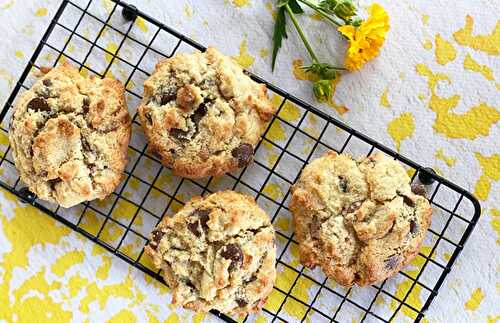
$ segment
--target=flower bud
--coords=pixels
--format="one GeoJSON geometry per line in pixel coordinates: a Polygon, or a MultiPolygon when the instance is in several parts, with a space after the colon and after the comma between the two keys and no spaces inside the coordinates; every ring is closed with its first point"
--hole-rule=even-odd
{"type": "Polygon", "coordinates": [[[332,89],[331,82],[328,80],[319,80],[314,82],[313,87],[313,91],[316,98],[319,102],[324,102],[328,100],[332,95],[332,89]]]}
{"type": "Polygon", "coordinates": [[[336,15],[340,18],[344,20],[346,20],[355,15],[356,15],[356,8],[352,1],[353,0],[338,0],[336,5],[334,9],[333,10],[336,15]]]}

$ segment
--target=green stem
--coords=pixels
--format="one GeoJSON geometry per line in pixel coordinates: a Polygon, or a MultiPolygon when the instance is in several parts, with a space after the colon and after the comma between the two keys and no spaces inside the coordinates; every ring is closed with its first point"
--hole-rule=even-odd
{"type": "Polygon", "coordinates": [[[345,25],[339,22],[334,19],[323,10],[323,9],[307,0],[298,0],[298,1],[303,3],[308,6],[312,9],[316,11],[323,17],[332,23],[338,26],[342,26],[345,25]]]}
{"type": "Polygon", "coordinates": [[[299,25],[298,21],[297,21],[295,16],[288,3],[285,7],[299,35],[303,42],[313,61],[313,63],[317,63],[319,61],[318,60],[310,44],[302,30],[299,25]]]}

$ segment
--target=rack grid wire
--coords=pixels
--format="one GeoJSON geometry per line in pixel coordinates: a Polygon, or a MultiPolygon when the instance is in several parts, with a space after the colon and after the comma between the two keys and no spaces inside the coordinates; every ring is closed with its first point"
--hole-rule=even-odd
{"type": "MultiPolygon", "coordinates": [[[[389,322],[399,318],[402,312],[419,323],[437,294],[480,216],[480,204],[470,193],[320,111],[256,76],[248,73],[257,82],[266,84],[273,101],[279,108],[257,147],[254,162],[244,169],[219,179],[191,180],[173,177],[169,169],[162,166],[155,157],[148,154],[146,140],[142,133],[135,108],[140,100],[142,83],[150,74],[157,60],[169,57],[179,52],[205,51],[205,47],[124,2],[114,0],[112,8],[102,11],[90,0],[63,0],[59,8],[0,114],[0,136],[7,136],[12,107],[17,96],[31,87],[41,66],[55,66],[65,60],[78,67],[83,75],[114,76],[125,84],[129,109],[133,117],[133,136],[129,148],[130,161],[121,184],[113,194],[104,201],[86,203],[67,209],[39,200],[26,188],[17,175],[9,145],[0,147],[0,185],[26,202],[33,205],[147,274],[163,282],[159,271],[155,270],[143,249],[148,240],[148,234],[161,219],[174,213],[193,195],[202,195],[223,189],[233,189],[253,195],[259,205],[270,214],[276,229],[278,249],[277,266],[279,274],[273,291],[263,310],[264,315],[271,321],[282,321],[345,322],[355,316],[362,322],[389,322]],[[362,288],[355,287],[347,289],[337,286],[318,269],[312,270],[305,268],[296,260],[297,244],[289,224],[291,217],[287,207],[290,186],[294,183],[307,163],[328,150],[347,152],[356,157],[367,155],[380,151],[401,162],[412,176],[412,183],[426,177],[434,180],[436,184],[426,186],[427,195],[433,206],[433,222],[424,242],[424,247],[409,268],[380,284],[362,288]],[[300,117],[293,120],[287,117],[287,110],[292,106],[299,109],[300,117]],[[276,126],[285,131],[285,138],[277,139],[270,135],[276,126]],[[110,48],[105,42],[111,39],[116,41],[110,48]]],[[[228,322],[253,320],[254,316],[236,319],[213,311],[221,319],[228,322]]]]}

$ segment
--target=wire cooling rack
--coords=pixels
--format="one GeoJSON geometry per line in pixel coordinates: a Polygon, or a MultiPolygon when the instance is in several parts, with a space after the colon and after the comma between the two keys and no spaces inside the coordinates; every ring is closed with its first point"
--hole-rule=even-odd
{"type": "MultiPolygon", "coordinates": [[[[480,216],[480,204],[470,193],[380,144],[280,89],[251,74],[257,82],[266,83],[273,101],[280,108],[270,123],[256,151],[255,161],[245,169],[222,178],[194,181],[175,177],[152,156],[147,154],[146,145],[135,110],[141,98],[143,81],[149,76],[157,60],[171,56],[177,52],[204,51],[204,47],[160,22],[121,1],[113,1],[113,8],[99,9],[96,1],[80,0],[64,0],[60,6],[0,115],[1,127],[0,136],[7,138],[12,106],[17,96],[32,85],[39,67],[54,65],[65,60],[78,67],[83,75],[114,76],[126,84],[128,105],[133,116],[133,137],[129,149],[130,160],[121,185],[107,200],[81,204],[69,210],[38,200],[19,180],[8,145],[0,146],[0,185],[24,200],[80,233],[140,270],[162,281],[161,277],[143,251],[149,233],[163,216],[170,216],[189,198],[223,189],[233,189],[253,195],[259,204],[269,213],[276,228],[278,249],[277,268],[279,274],[273,291],[263,310],[263,315],[271,321],[349,322],[354,318],[360,321],[387,322],[406,318],[419,322],[437,294],[480,216]],[[380,151],[393,157],[403,163],[414,181],[420,181],[427,185],[426,190],[434,211],[433,221],[425,239],[423,248],[412,264],[396,276],[380,284],[368,287],[344,289],[327,279],[319,269],[310,270],[301,266],[297,259],[297,246],[290,223],[291,216],[288,210],[289,189],[298,177],[304,165],[327,150],[349,153],[357,157],[380,151]],[[298,118],[289,118],[289,109],[300,112],[298,118]],[[286,135],[279,139],[272,135],[278,129],[286,135]]],[[[236,319],[217,313],[213,313],[224,321],[231,322],[236,319]]],[[[249,316],[238,321],[254,320],[256,316],[249,316]]]]}

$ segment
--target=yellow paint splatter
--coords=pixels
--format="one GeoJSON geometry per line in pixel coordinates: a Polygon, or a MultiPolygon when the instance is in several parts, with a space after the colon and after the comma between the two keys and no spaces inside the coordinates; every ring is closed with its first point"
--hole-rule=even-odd
{"type": "Polygon", "coordinates": [[[114,42],[109,42],[105,49],[110,53],[105,53],[105,59],[108,63],[112,60],[118,49],[118,44],[114,42]]]}
{"type": "Polygon", "coordinates": [[[18,58],[23,59],[24,57],[24,53],[20,50],[16,50],[15,52],[15,56],[18,58]]]}
{"type": "Polygon", "coordinates": [[[500,321],[500,315],[488,315],[487,318],[487,323],[498,323],[496,322],[500,321]]]}
{"type": "Polygon", "coordinates": [[[427,25],[429,21],[429,17],[430,18],[428,14],[422,14],[422,23],[425,25],[427,25]]]}
{"type": "Polygon", "coordinates": [[[391,121],[388,125],[387,130],[390,135],[395,143],[397,151],[399,151],[401,143],[404,139],[410,138],[413,134],[415,129],[414,118],[411,113],[402,113],[400,116],[391,121]]]}
{"type": "Polygon", "coordinates": [[[447,39],[442,38],[440,34],[437,34],[435,38],[435,46],[436,44],[435,51],[436,61],[441,65],[445,65],[455,59],[457,55],[457,51],[456,50],[451,43],[446,40],[447,39]]]}
{"type": "Polygon", "coordinates": [[[67,252],[62,256],[57,259],[53,264],[50,270],[55,274],[60,277],[64,276],[64,275],[69,268],[77,264],[83,263],[85,256],[85,254],[81,251],[76,250],[76,251],[67,252]]]}
{"type": "Polygon", "coordinates": [[[137,322],[137,318],[134,313],[126,309],[122,309],[116,314],[108,320],[105,322],[110,323],[114,323],[133,322],[137,322]]]}
{"type": "Polygon", "coordinates": [[[37,9],[35,13],[35,16],[40,17],[46,16],[48,12],[48,9],[44,7],[40,7],[42,8],[37,9]]]}
{"type": "Polygon", "coordinates": [[[283,192],[281,188],[278,184],[274,183],[267,183],[264,188],[263,191],[266,195],[274,200],[276,200],[280,199],[284,196],[283,192]]]}
{"type": "Polygon", "coordinates": [[[3,2],[5,3],[0,4],[0,9],[10,9],[14,3],[14,0],[11,0],[7,1],[3,2]]]}
{"type": "Polygon", "coordinates": [[[274,313],[276,313],[280,307],[285,297],[285,295],[275,289],[273,289],[267,300],[267,301],[264,306],[264,308],[274,313]]]}
{"type": "Polygon", "coordinates": [[[88,284],[88,280],[86,278],[82,278],[79,274],[77,274],[69,278],[69,294],[71,298],[73,298],[88,284]]]}
{"type": "Polygon", "coordinates": [[[390,103],[388,99],[388,87],[386,87],[386,88],[382,94],[380,100],[380,105],[387,108],[391,107],[390,103]]]}
{"type": "Polygon", "coordinates": [[[437,150],[436,149],[435,156],[436,158],[443,161],[447,166],[452,167],[456,162],[456,158],[452,157],[449,157],[444,154],[444,150],[445,149],[441,148],[437,150]]]}
{"type": "Polygon", "coordinates": [[[168,316],[166,320],[164,321],[167,323],[179,323],[180,321],[179,316],[175,313],[171,313],[169,317],[168,316]]]}
{"type": "Polygon", "coordinates": [[[280,229],[283,232],[288,232],[290,229],[291,223],[289,219],[284,217],[281,217],[277,219],[276,223],[276,227],[280,229]]]}
{"type": "Polygon", "coordinates": [[[263,141],[262,143],[263,147],[267,149],[268,151],[267,155],[266,153],[266,158],[268,162],[268,166],[271,167],[277,162],[279,156],[278,154],[274,152],[274,147],[271,143],[267,141],[263,141]]]}
{"type": "Polygon", "coordinates": [[[193,14],[193,10],[192,7],[191,7],[187,4],[185,4],[184,7],[183,12],[184,10],[184,15],[188,18],[192,18],[193,14]]]}
{"type": "Polygon", "coordinates": [[[205,313],[198,313],[194,315],[192,319],[192,323],[201,323],[203,321],[207,314],[205,313]]]}
{"type": "Polygon", "coordinates": [[[241,7],[239,8],[246,6],[250,6],[250,0],[232,0],[232,3],[237,7],[241,7]]]}
{"type": "MultiPolygon", "coordinates": [[[[500,210],[494,209],[492,209],[491,212],[492,217],[493,217],[491,221],[491,225],[493,229],[496,233],[497,234],[497,238],[496,242],[499,246],[500,244],[500,210]]],[[[500,286],[500,283],[497,283],[497,288],[500,286]]],[[[496,290],[500,291],[500,289],[498,289],[496,290]]],[[[497,268],[500,269],[500,266],[497,268]]]]}
{"type": "Polygon", "coordinates": [[[496,181],[500,180],[500,154],[493,155],[488,157],[484,156],[480,153],[476,151],[475,156],[479,163],[481,167],[483,172],[482,174],[476,183],[475,188],[475,196],[481,200],[485,200],[488,198],[491,188],[491,181],[496,181]]]}
{"type": "Polygon", "coordinates": [[[433,48],[433,44],[431,40],[425,40],[423,45],[424,49],[429,50],[431,50],[433,48]]]}
{"type": "Polygon", "coordinates": [[[144,19],[140,17],[137,17],[136,21],[135,19],[135,24],[141,31],[145,33],[148,32],[148,27],[144,19]]]}
{"type": "Polygon", "coordinates": [[[455,40],[461,45],[465,46],[470,47],[476,50],[486,52],[487,54],[496,56],[500,55],[500,19],[496,24],[495,28],[490,34],[486,35],[473,35],[473,28],[474,22],[473,18],[467,14],[464,28],[457,31],[453,34],[455,40]]]}
{"type": "Polygon", "coordinates": [[[276,142],[277,141],[282,141],[286,139],[285,129],[284,128],[280,121],[276,119],[272,123],[265,137],[272,141],[276,142]]]}
{"type": "Polygon", "coordinates": [[[474,311],[479,307],[481,302],[484,298],[485,296],[481,289],[482,288],[477,288],[471,295],[470,299],[464,304],[464,308],[467,310],[474,311]]]}
{"type": "MultiPolygon", "coordinates": [[[[405,303],[410,305],[419,311],[422,307],[421,294],[422,288],[419,284],[416,284],[411,291],[406,299],[405,303]]],[[[396,290],[395,297],[398,299],[403,299],[409,291],[413,283],[411,279],[407,279],[402,282],[396,285],[396,290]]],[[[409,308],[405,306],[401,307],[401,312],[408,317],[416,320],[416,312],[409,308]]],[[[396,300],[391,300],[390,307],[392,311],[396,310],[399,304],[396,300]]],[[[406,273],[411,273],[414,277],[418,274],[413,271],[406,271],[406,273]]]]}
{"type": "Polygon", "coordinates": [[[269,50],[265,48],[261,48],[263,49],[260,49],[259,54],[261,58],[266,58],[269,54],[269,50]]]}
{"type": "Polygon", "coordinates": [[[105,280],[108,278],[112,263],[112,258],[106,255],[102,257],[102,263],[98,268],[96,273],[96,277],[101,280],[105,280]]]}
{"type": "Polygon", "coordinates": [[[443,255],[443,257],[447,262],[451,259],[451,255],[447,252],[446,251],[443,255]]]}
{"type": "Polygon", "coordinates": [[[324,19],[324,18],[319,12],[315,11],[313,13],[309,14],[309,18],[310,17],[314,20],[320,21],[324,19]]]}
{"type": "Polygon", "coordinates": [[[417,64],[416,69],[419,74],[428,78],[428,87],[431,93],[431,97],[428,104],[430,109],[436,113],[436,118],[433,127],[436,132],[443,134],[449,138],[459,138],[474,139],[481,135],[487,136],[492,125],[500,120],[500,111],[483,103],[473,107],[463,114],[456,114],[449,111],[459,105],[460,96],[456,94],[448,98],[440,97],[437,93],[437,89],[439,81],[445,81],[451,84],[451,80],[446,74],[440,73],[433,73],[425,64],[417,64]]]}
{"type": "Polygon", "coordinates": [[[0,287],[0,311],[2,318],[8,322],[13,322],[15,316],[19,322],[39,322],[43,317],[48,319],[47,315],[51,315],[51,321],[70,321],[73,314],[64,310],[59,302],[55,302],[49,292],[62,286],[59,282],[48,283],[45,278],[46,270],[42,270],[28,279],[14,291],[14,297],[8,296],[12,293],[8,290],[12,284],[13,275],[16,268],[27,268],[29,250],[36,245],[44,246],[59,243],[62,238],[71,233],[68,228],[58,225],[55,221],[33,208],[20,205],[10,193],[5,193],[5,197],[10,201],[14,201],[12,217],[1,216],[0,220],[6,239],[12,242],[10,251],[3,254],[2,263],[3,275],[0,287]],[[35,295],[27,296],[29,290],[36,291],[44,295],[43,299],[35,295]]]}
{"type": "Polygon", "coordinates": [[[114,6],[114,3],[110,0],[102,0],[101,3],[101,4],[103,7],[108,13],[111,12],[114,6]]]}
{"type": "Polygon", "coordinates": [[[464,60],[464,68],[467,70],[479,73],[484,76],[487,80],[494,81],[494,78],[492,69],[485,65],[481,65],[474,60],[470,54],[467,54],[464,60]]]}
{"type": "MultiPolygon", "coordinates": [[[[286,101],[281,108],[278,114],[278,116],[284,120],[289,122],[293,122],[299,120],[301,116],[301,112],[299,108],[294,104],[289,101],[286,101]]],[[[279,108],[283,100],[283,99],[280,95],[274,94],[272,98],[272,102],[276,108],[277,109],[279,108]]]]}
{"type": "Polygon", "coordinates": [[[276,19],[277,15],[277,11],[273,8],[273,5],[271,1],[269,1],[265,3],[265,7],[271,14],[274,19],[276,19]]]}
{"type": "Polygon", "coordinates": [[[241,67],[245,69],[250,67],[253,63],[255,59],[255,58],[248,54],[248,45],[246,40],[244,40],[240,43],[239,54],[240,55],[234,56],[233,57],[233,58],[241,67]]]}

